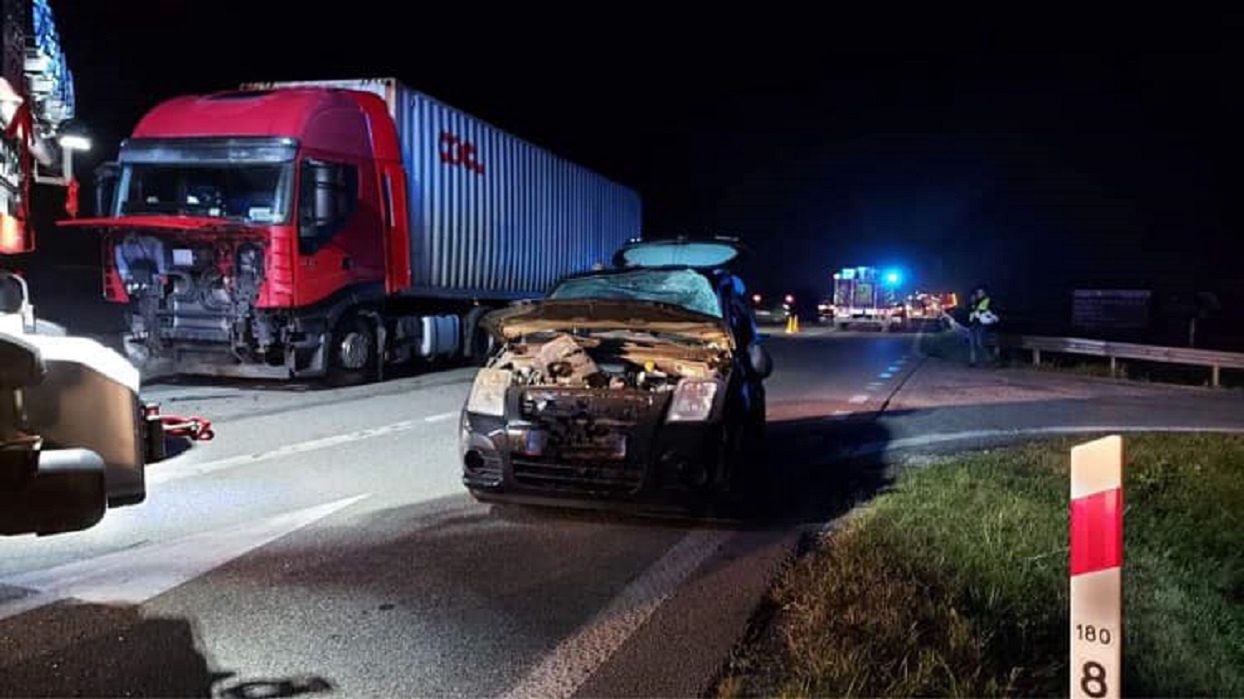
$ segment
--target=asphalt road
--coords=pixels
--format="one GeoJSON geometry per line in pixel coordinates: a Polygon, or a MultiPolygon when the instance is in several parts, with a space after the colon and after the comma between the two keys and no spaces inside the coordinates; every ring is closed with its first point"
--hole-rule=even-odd
{"type": "Polygon", "coordinates": [[[228,383],[156,385],[146,392],[169,412],[200,413],[215,419],[217,438],[150,468],[147,502],[113,511],[93,530],[43,539],[24,537],[0,540],[0,695],[145,695],[288,696],[323,693],[345,696],[528,696],[697,694],[709,682],[800,534],[830,521],[884,486],[893,452],[981,444],[1069,427],[1096,428],[1119,425],[1244,427],[1244,401],[1239,393],[1129,385],[1024,372],[972,372],[919,359],[913,335],[827,334],[771,339],[777,370],[769,383],[771,480],[765,491],[770,516],[753,522],[667,520],[624,515],[491,507],[473,502],[459,482],[456,421],[472,372],[454,369],[350,389],[228,383]]]}

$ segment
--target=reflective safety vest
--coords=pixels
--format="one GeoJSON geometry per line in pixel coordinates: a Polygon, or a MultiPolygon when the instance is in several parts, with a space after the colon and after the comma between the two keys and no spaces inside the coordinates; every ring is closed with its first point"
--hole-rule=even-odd
{"type": "Polygon", "coordinates": [[[970,321],[978,322],[982,325],[991,325],[996,324],[999,320],[998,316],[990,309],[991,301],[990,297],[986,296],[977,301],[969,317],[970,321]]]}

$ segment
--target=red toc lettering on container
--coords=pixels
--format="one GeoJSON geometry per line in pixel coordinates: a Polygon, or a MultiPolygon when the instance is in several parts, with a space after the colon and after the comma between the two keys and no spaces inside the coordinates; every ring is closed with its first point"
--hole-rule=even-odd
{"type": "Polygon", "coordinates": [[[484,165],[479,160],[477,156],[478,151],[475,145],[449,132],[442,131],[440,137],[440,158],[442,163],[455,166],[461,166],[481,176],[484,172],[484,165]]]}

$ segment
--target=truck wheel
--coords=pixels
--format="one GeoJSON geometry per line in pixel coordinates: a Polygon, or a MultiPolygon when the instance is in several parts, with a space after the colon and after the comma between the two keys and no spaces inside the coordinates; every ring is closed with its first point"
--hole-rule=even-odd
{"type": "Polygon", "coordinates": [[[338,323],[330,339],[328,380],[331,385],[338,386],[354,385],[364,383],[374,375],[377,359],[377,352],[375,331],[367,321],[358,315],[351,313],[343,317],[338,323]]]}

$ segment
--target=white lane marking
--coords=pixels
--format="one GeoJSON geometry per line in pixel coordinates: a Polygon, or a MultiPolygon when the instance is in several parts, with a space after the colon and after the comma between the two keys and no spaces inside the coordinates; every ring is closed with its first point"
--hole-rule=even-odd
{"type": "Polygon", "coordinates": [[[687,534],[660,559],[629,584],[603,609],[584,625],[564,639],[504,696],[508,699],[535,697],[554,699],[570,697],[675,591],[697,568],[731,536],[731,532],[698,530],[687,534]]]}
{"type": "Polygon", "coordinates": [[[879,378],[885,379],[889,379],[893,377],[895,375],[891,372],[887,371],[880,374],[879,373],[879,378]]]}
{"type": "Polygon", "coordinates": [[[840,410],[834,410],[832,413],[833,416],[841,416],[845,415],[852,414],[851,411],[838,409],[840,410]]]}
{"type": "Polygon", "coordinates": [[[378,427],[291,444],[269,451],[242,455],[206,462],[156,466],[147,471],[146,480],[149,485],[163,483],[184,478],[203,475],[239,466],[248,465],[386,435],[409,430],[419,425],[440,422],[457,417],[457,411],[428,416],[417,420],[407,420],[378,427]]]}
{"type": "Polygon", "coordinates": [[[856,394],[849,398],[848,402],[854,404],[861,404],[866,402],[869,400],[869,396],[865,394],[856,394]]]}
{"type": "Polygon", "coordinates": [[[873,455],[890,451],[964,441],[1000,437],[1027,437],[1047,435],[1063,435],[1109,433],[1121,432],[1210,433],[1244,434],[1244,427],[1135,426],[1100,425],[1096,426],[1053,426],[1030,428],[976,430],[926,435],[879,442],[871,442],[843,449],[838,452],[838,457],[873,455]]]}
{"type": "Polygon", "coordinates": [[[869,391],[874,391],[880,389],[884,384],[881,382],[871,382],[865,387],[869,391]]]}
{"type": "Polygon", "coordinates": [[[29,590],[29,594],[0,605],[0,620],[61,600],[72,599],[93,603],[139,604],[204,574],[234,559],[324,518],[369,496],[359,495],[258,520],[133,549],[128,549],[5,578],[0,584],[29,590]]]}

